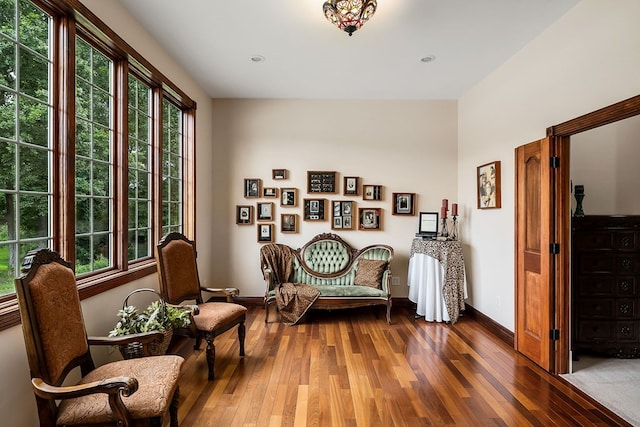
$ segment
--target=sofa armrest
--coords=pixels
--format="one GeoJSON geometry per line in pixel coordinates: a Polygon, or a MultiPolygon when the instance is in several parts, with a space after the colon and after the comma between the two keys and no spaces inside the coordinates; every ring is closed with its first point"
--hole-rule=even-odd
{"type": "Polygon", "coordinates": [[[392,275],[391,269],[389,264],[383,274],[381,282],[381,289],[386,292],[389,297],[391,294],[391,286],[390,288],[392,275]]]}

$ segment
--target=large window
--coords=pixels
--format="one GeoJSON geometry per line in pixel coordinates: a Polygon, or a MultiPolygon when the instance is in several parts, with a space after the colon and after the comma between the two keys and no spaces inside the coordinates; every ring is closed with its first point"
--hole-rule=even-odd
{"type": "Polygon", "coordinates": [[[52,52],[50,38],[52,20],[50,15],[26,1],[0,0],[0,295],[13,292],[13,278],[19,274],[20,262],[28,250],[51,246],[52,237],[51,224],[52,187],[51,182],[52,142],[51,131],[52,109],[51,89],[52,52]]]}
{"type": "Polygon", "coordinates": [[[111,60],[81,39],[77,37],[76,48],[76,80],[75,95],[76,124],[75,165],[76,273],[81,274],[113,266],[113,216],[114,187],[112,154],[113,150],[112,99],[112,74],[113,64],[111,60]]]}
{"type": "Polygon", "coordinates": [[[131,261],[151,256],[151,217],[152,203],[151,196],[152,192],[151,167],[152,152],[151,137],[151,91],[149,87],[133,76],[129,76],[128,123],[129,135],[128,152],[129,157],[128,188],[129,207],[128,218],[128,260],[131,261]]]}
{"type": "Polygon", "coordinates": [[[182,215],[183,209],[182,199],[183,195],[182,188],[182,164],[183,166],[182,149],[182,113],[179,109],[169,102],[165,100],[163,103],[163,138],[162,177],[163,187],[162,210],[162,223],[163,235],[172,232],[182,232],[182,215]]]}
{"type": "Polygon", "coordinates": [[[0,0],[0,329],[19,323],[13,283],[25,254],[31,249],[50,247],[74,265],[82,299],[156,271],[153,246],[167,231],[182,231],[194,237],[193,188],[187,188],[187,182],[192,183],[194,142],[193,130],[195,125],[195,103],[104,24],[93,17],[78,0],[0,0]]]}

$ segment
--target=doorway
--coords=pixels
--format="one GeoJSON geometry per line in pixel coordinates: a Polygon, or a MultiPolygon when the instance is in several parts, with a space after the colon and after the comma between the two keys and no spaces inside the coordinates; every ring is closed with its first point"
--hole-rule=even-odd
{"type": "MultiPolygon", "coordinates": [[[[540,307],[549,307],[542,315],[551,317],[551,327],[548,338],[551,345],[543,342],[542,336],[540,340],[540,354],[548,350],[550,362],[546,368],[551,374],[567,374],[570,368],[570,275],[570,231],[571,209],[570,144],[571,136],[631,117],[640,115],[640,95],[548,128],[547,135],[553,148],[551,162],[555,171],[551,180],[551,188],[544,201],[552,204],[551,224],[545,232],[551,234],[551,242],[550,249],[553,254],[549,275],[544,279],[548,281],[544,286],[549,286],[552,291],[544,295],[540,307]]],[[[516,280],[516,292],[526,294],[526,288],[522,288],[522,281],[516,280]]],[[[523,314],[516,308],[516,325],[523,324],[524,320],[520,318],[523,314]]]]}

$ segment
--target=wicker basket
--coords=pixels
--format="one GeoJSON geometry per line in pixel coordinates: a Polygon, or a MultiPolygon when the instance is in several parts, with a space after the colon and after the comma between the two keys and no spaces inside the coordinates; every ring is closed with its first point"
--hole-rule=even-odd
{"type": "MultiPolygon", "coordinates": [[[[173,335],[173,328],[169,328],[161,332],[165,335],[163,341],[159,343],[155,342],[148,344],[149,352],[153,355],[164,355],[167,351],[173,335]]],[[[128,359],[144,357],[144,351],[143,344],[139,342],[135,342],[119,346],[119,351],[124,359],[128,359]]],[[[157,296],[166,314],[166,303],[160,294],[156,290],[149,288],[140,288],[142,289],[137,289],[128,294],[123,303],[123,309],[129,305],[128,302],[129,298],[134,294],[141,292],[152,292],[157,296]]]]}

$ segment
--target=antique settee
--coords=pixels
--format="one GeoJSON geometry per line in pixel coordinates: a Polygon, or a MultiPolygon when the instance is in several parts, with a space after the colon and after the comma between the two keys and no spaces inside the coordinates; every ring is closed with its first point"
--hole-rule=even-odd
{"type": "Polygon", "coordinates": [[[276,303],[276,294],[283,283],[304,284],[312,286],[319,291],[319,296],[313,302],[310,308],[330,310],[380,305],[386,306],[386,314],[387,322],[391,322],[391,311],[392,299],[390,289],[391,271],[390,266],[393,256],[393,248],[387,245],[377,244],[358,249],[353,248],[340,237],[330,233],[324,233],[316,236],[300,249],[294,249],[286,245],[274,243],[263,245],[260,258],[266,286],[264,298],[266,313],[265,321],[268,320],[269,306],[276,303]]]}

